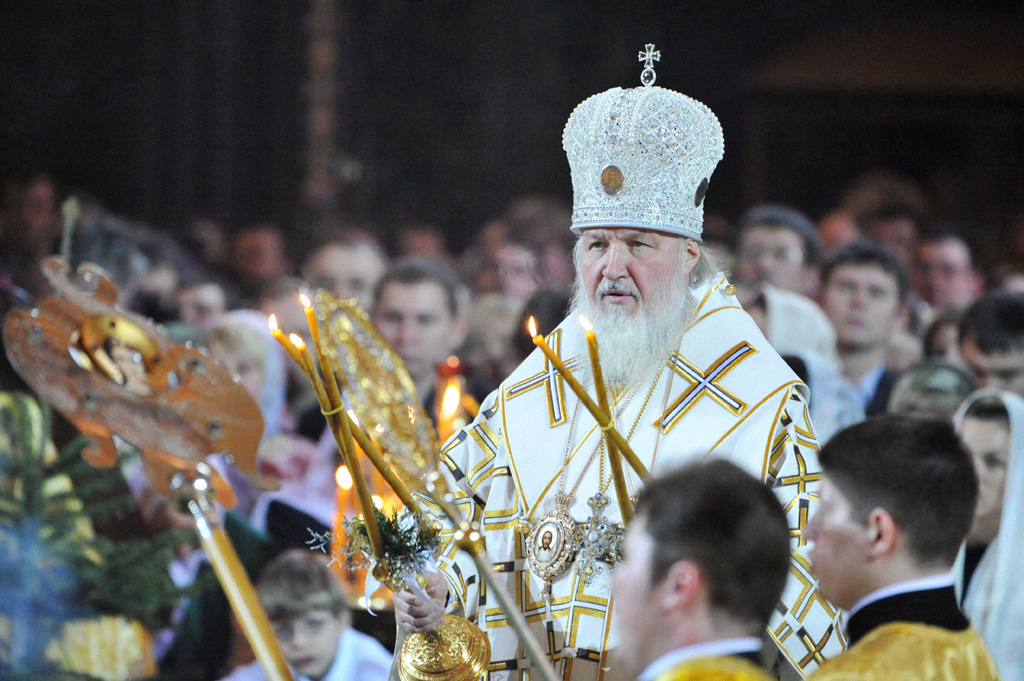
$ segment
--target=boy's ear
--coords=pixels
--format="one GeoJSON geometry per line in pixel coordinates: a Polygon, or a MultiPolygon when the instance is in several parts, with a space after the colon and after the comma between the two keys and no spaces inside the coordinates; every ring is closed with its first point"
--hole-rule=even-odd
{"type": "Polygon", "coordinates": [[[671,566],[662,581],[663,596],[662,601],[665,609],[669,610],[688,606],[696,601],[700,596],[704,589],[703,577],[698,566],[694,562],[687,560],[679,560],[671,566]]]}
{"type": "Polygon", "coordinates": [[[902,530],[888,510],[877,506],[869,513],[867,521],[868,529],[871,533],[868,555],[873,559],[884,557],[891,554],[896,548],[902,535],[902,530]]]}

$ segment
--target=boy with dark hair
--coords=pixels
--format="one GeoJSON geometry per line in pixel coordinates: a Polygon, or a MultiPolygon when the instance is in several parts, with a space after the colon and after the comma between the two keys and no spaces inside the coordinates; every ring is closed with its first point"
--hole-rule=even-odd
{"type": "Polygon", "coordinates": [[[742,215],[737,225],[738,234],[737,256],[734,271],[736,276],[750,285],[761,286],[768,284],[779,289],[812,296],[818,287],[817,267],[820,260],[821,247],[816,228],[809,218],[793,208],[776,204],[760,204],[749,209],[742,215]]]}
{"type": "MultiPolygon", "coordinates": [[[[269,619],[285,660],[300,679],[311,681],[346,681],[353,678],[362,681],[386,681],[393,658],[380,643],[371,637],[350,628],[350,616],[341,582],[321,557],[305,549],[294,549],[284,553],[266,566],[257,584],[257,595],[269,619]]],[[[237,669],[223,681],[260,681],[265,678],[257,662],[237,669]]]]}
{"type": "Polygon", "coordinates": [[[1010,391],[1024,397],[1024,294],[1008,291],[994,291],[984,295],[968,308],[960,322],[959,329],[960,354],[979,387],[1010,391]]]}
{"type": "Polygon", "coordinates": [[[897,374],[886,365],[887,353],[906,314],[906,305],[909,289],[909,275],[897,255],[881,244],[866,240],[849,244],[835,251],[823,266],[821,306],[836,329],[837,350],[843,374],[854,387],[868,416],[884,412],[897,374]]]}
{"type": "Polygon", "coordinates": [[[370,316],[380,334],[402,359],[415,385],[419,397],[428,413],[433,415],[438,367],[464,342],[467,331],[468,291],[453,270],[439,260],[421,256],[399,261],[389,268],[378,283],[370,316]]]}
{"type": "Polygon", "coordinates": [[[648,483],[640,493],[635,516],[625,535],[624,561],[613,576],[616,621],[627,665],[642,670],[640,681],[668,681],[685,678],[746,679],[769,679],[757,666],[762,634],[783,592],[789,568],[789,529],[783,510],[770,488],[729,462],[719,459],[686,466],[648,483]]]}
{"type": "Polygon", "coordinates": [[[959,610],[953,585],[952,565],[971,526],[978,493],[978,480],[970,456],[948,422],[883,416],[841,430],[819,452],[823,473],[819,492],[822,505],[806,527],[807,538],[816,543],[810,555],[823,595],[848,611],[847,630],[851,647],[842,655],[826,662],[811,678],[815,681],[909,678],[932,681],[997,680],[996,666],[984,642],[959,610]]]}

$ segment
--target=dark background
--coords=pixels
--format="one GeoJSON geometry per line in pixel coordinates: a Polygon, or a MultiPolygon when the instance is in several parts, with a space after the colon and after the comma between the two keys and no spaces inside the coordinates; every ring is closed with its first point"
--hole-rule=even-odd
{"type": "MultiPolygon", "coordinates": [[[[1005,233],[1024,206],[1024,86],[1019,52],[1006,53],[1024,23],[1023,4],[999,2],[824,0],[673,2],[414,0],[338,2],[338,157],[332,172],[348,161],[362,170],[340,193],[342,214],[387,226],[410,219],[442,225],[457,250],[482,222],[501,213],[511,199],[532,192],[572,197],[560,133],[575,104],[609,87],[639,85],[638,51],[649,41],[662,51],[657,83],[703,100],[719,115],[725,130],[726,156],[712,180],[707,209],[735,218],[751,201],[787,200],[817,217],[834,205],[848,182],[874,166],[905,172],[929,188],[942,216],[959,219],[975,230],[1005,233]],[[874,42],[884,56],[868,75],[885,72],[892,86],[814,84],[815,75],[857,43],[855,37],[874,42]],[[899,31],[936,21],[941,25],[921,42],[905,46],[899,31]],[[946,52],[945,36],[975,36],[943,65],[928,56],[946,52]],[[781,62],[788,62],[789,85],[763,75],[781,62]],[[923,69],[935,77],[922,87],[912,74],[923,69]],[[827,46],[818,57],[806,45],[827,46]]],[[[0,173],[8,177],[43,167],[100,199],[110,210],[174,232],[192,215],[209,213],[233,228],[264,218],[294,226],[300,215],[306,121],[307,3],[232,0],[125,1],[9,0],[0,8],[0,173]]]]}

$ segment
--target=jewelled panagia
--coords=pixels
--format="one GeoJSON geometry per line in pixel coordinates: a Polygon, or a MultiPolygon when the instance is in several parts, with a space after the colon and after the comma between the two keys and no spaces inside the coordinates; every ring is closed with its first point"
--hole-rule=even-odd
{"type": "MultiPolygon", "coordinates": [[[[564,504],[569,517],[597,542],[622,522],[618,505],[596,498],[608,476],[599,464],[601,430],[586,409],[577,409],[577,400],[537,350],[484,402],[478,418],[443,445],[441,458],[464,516],[481,522],[490,559],[550,656],[567,680],[615,678],[609,653],[615,647],[608,563],[615,552],[587,551],[583,535],[574,561],[559,565],[565,543],[576,538],[557,536],[563,525],[543,525],[556,515],[560,480],[571,497],[564,504]],[[543,598],[547,579],[551,579],[550,599],[543,598]]],[[[618,396],[613,406],[624,436],[637,424],[628,442],[654,474],[709,455],[725,457],[774,486],[789,518],[792,535],[791,577],[768,632],[787,661],[807,675],[826,657],[843,651],[838,611],[819,594],[807,560],[803,529],[814,503],[820,474],[816,456],[817,444],[807,413],[806,390],[727,290],[728,282],[723,278],[692,290],[698,304],[694,322],[651,385],[638,386],[618,396]]],[[[490,679],[523,679],[529,664],[500,609],[481,587],[472,561],[456,552],[450,527],[439,564],[451,588],[453,602],[490,635],[492,648],[490,679]]],[[[551,335],[552,346],[585,384],[589,366],[584,336],[574,320],[567,320],[551,335]]],[[[634,490],[641,485],[633,474],[634,490]]]]}

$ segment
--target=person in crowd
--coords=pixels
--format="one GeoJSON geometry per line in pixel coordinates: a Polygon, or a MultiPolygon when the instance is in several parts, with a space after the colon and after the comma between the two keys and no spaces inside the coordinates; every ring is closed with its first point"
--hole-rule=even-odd
{"type": "Polygon", "coordinates": [[[652,480],[639,494],[634,518],[626,530],[622,564],[612,577],[620,645],[628,666],[641,671],[637,681],[671,681],[694,678],[755,681],[771,678],[758,666],[763,632],[781,596],[789,569],[789,531],[785,513],[769,487],[730,462],[715,460],[691,464],[652,480]]]}
{"type": "Polygon", "coordinates": [[[858,224],[855,216],[848,210],[836,208],[819,219],[817,226],[818,234],[821,245],[822,255],[826,257],[839,247],[860,240],[864,236],[858,224]]]}
{"type": "Polygon", "coordinates": [[[174,300],[179,321],[196,334],[204,335],[210,331],[217,320],[233,306],[233,292],[228,282],[218,276],[201,273],[182,278],[174,295],[174,300]]]}
{"type": "Polygon", "coordinates": [[[938,314],[925,329],[922,339],[922,355],[924,359],[941,359],[955,363],[961,363],[959,352],[959,326],[963,311],[951,311],[938,314]]]}
{"type": "Polygon", "coordinates": [[[814,225],[809,218],[793,208],[775,204],[761,204],[751,208],[742,215],[737,225],[739,235],[733,276],[751,285],[761,287],[768,286],[813,297],[818,287],[818,268],[821,250],[819,238],[814,225]]]}
{"type": "Polygon", "coordinates": [[[311,440],[293,433],[293,423],[286,407],[286,363],[290,361],[270,333],[263,315],[254,311],[242,310],[228,313],[220,318],[204,341],[212,357],[227,368],[260,406],[264,422],[264,432],[257,451],[257,469],[263,477],[281,486],[277,491],[264,491],[258,483],[244,478],[232,464],[224,467],[239,499],[236,509],[248,515],[256,529],[265,530],[282,545],[301,545],[308,537],[305,526],[329,527],[334,509],[333,459],[330,452],[320,453],[311,440]]]}
{"type": "Polygon", "coordinates": [[[842,371],[860,395],[867,416],[884,412],[897,374],[886,366],[887,352],[904,316],[909,287],[908,273],[897,256],[888,248],[870,241],[860,241],[848,245],[836,251],[824,264],[822,274],[822,307],[837,331],[837,348],[842,371]]]}
{"type": "Polygon", "coordinates": [[[951,225],[936,225],[923,233],[917,240],[915,247],[912,274],[913,290],[934,312],[962,311],[982,293],[984,282],[975,248],[959,230],[951,225]]]}
{"type": "MultiPolygon", "coordinates": [[[[732,287],[702,248],[703,201],[710,177],[724,150],[718,119],[704,104],[661,87],[608,90],[580,104],[562,134],[575,192],[570,231],[576,234],[576,296],[571,312],[544,340],[596,400],[581,314],[593,325],[615,428],[653,474],[715,453],[771,484],[791,513],[792,578],[773,616],[772,632],[787,628],[782,612],[791,612],[800,593],[803,636],[777,636],[771,654],[808,673],[823,655],[842,649],[837,610],[816,595],[798,532],[816,487],[815,435],[806,412],[807,390],[738,305],[732,287]]],[[[498,575],[500,585],[523,596],[521,605],[534,635],[547,646],[564,678],[579,681],[606,678],[615,655],[609,574],[616,561],[613,536],[622,530],[622,513],[611,487],[605,431],[538,348],[482,404],[477,419],[450,439],[443,453],[444,469],[464,514],[481,522],[490,561],[509,567],[498,575]],[[542,545],[551,531],[553,551],[542,545]]],[[[527,663],[515,635],[481,587],[474,562],[447,546],[441,550],[438,575],[428,576],[428,592],[437,602],[487,621],[493,681],[518,678],[527,663]]],[[[437,610],[408,593],[394,595],[396,617],[403,632],[429,631],[438,625],[437,610]]],[[[643,481],[624,465],[624,486],[637,492],[643,481]]]]}
{"type": "Polygon", "coordinates": [[[246,302],[251,303],[259,298],[265,288],[274,282],[290,274],[291,264],[289,260],[283,232],[276,223],[264,222],[247,226],[238,231],[232,239],[229,263],[241,289],[241,294],[246,302]]]}
{"type": "MultiPolygon", "coordinates": [[[[537,285],[545,287],[572,286],[573,270],[571,258],[572,242],[568,228],[571,223],[571,210],[562,199],[545,196],[527,196],[512,202],[506,210],[505,217],[510,239],[522,238],[528,247],[537,257],[539,261],[537,285]]],[[[530,294],[518,297],[524,301],[530,294]]]]}
{"type": "Polygon", "coordinates": [[[303,279],[314,289],[324,289],[338,298],[346,299],[353,298],[363,310],[369,310],[373,301],[374,292],[387,267],[387,260],[381,248],[371,241],[349,241],[335,240],[322,245],[312,252],[302,268],[303,279]]]}
{"type": "Polygon", "coordinates": [[[996,681],[999,677],[993,659],[981,637],[959,609],[954,589],[953,564],[972,523],[978,492],[978,480],[971,459],[949,422],[890,416],[880,416],[841,430],[819,451],[823,471],[819,495],[822,504],[807,525],[806,538],[815,544],[810,555],[822,594],[849,613],[846,625],[850,646],[845,653],[827,661],[811,676],[812,681],[915,679],[923,681],[996,681]]]}
{"type": "Polygon", "coordinates": [[[443,231],[434,224],[412,222],[399,225],[394,231],[391,251],[397,260],[414,257],[421,257],[430,258],[447,263],[451,262],[451,257],[443,231]]]}
{"type": "Polygon", "coordinates": [[[887,409],[888,413],[921,418],[929,418],[941,420],[950,420],[963,400],[973,392],[975,388],[971,375],[961,366],[941,359],[929,359],[912,366],[900,373],[892,389],[887,409]]]}
{"type": "Polygon", "coordinates": [[[21,187],[20,192],[13,192],[12,198],[16,197],[13,213],[13,222],[0,236],[3,248],[2,260],[14,283],[36,299],[51,292],[49,285],[39,266],[44,257],[56,252],[61,233],[62,221],[60,206],[62,198],[60,186],[54,177],[44,172],[30,174],[21,187]]]}
{"type": "MultiPolygon", "coordinates": [[[[351,616],[341,582],[322,557],[304,549],[292,549],[280,555],[265,567],[256,586],[258,598],[269,619],[285,660],[297,678],[312,681],[386,681],[393,657],[376,639],[351,628],[351,616]]],[[[266,677],[257,661],[235,668],[223,681],[265,681],[266,677]]]]}
{"type": "Polygon", "coordinates": [[[957,431],[972,457],[980,484],[979,499],[972,526],[954,572],[963,610],[989,646],[1003,679],[1024,679],[1024,592],[1019,585],[1021,558],[1024,553],[1024,399],[1012,393],[987,390],[973,394],[962,406],[957,416],[957,431]]]}
{"type": "Polygon", "coordinates": [[[902,203],[882,205],[858,217],[864,233],[870,238],[888,247],[900,260],[904,266],[909,268],[913,260],[915,246],[921,227],[921,217],[916,211],[902,203]]]}
{"type": "Polygon", "coordinates": [[[1024,294],[1006,291],[994,291],[984,295],[968,308],[961,319],[959,329],[959,352],[964,363],[971,372],[978,387],[1010,391],[1024,396],[1024,294]]]}
{"type": "Polygon", "coordinates": [[[465,340],[467,328],[467,312],[461,300],[463,286],[455,273],[441,261],[419,257],[397,262],[386,272],[377,287],[370,318],[383,338],[395,351],[403,361],[413,381],[420,399],[428,414],[434,414],[437,369],[465,340]]]}

